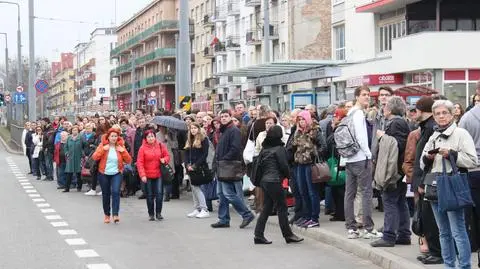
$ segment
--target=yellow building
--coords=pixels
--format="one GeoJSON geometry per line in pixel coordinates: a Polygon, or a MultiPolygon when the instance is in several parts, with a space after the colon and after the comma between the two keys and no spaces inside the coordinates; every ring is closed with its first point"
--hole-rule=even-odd
{"type": "Polygon", "coordinates": [[[72,116],[74,115],[75,75],[73,67],[73,53],[61,53],[61,62],[52,62],[52,78],[47,100],[47,105],[48,115],[72,116]]]}

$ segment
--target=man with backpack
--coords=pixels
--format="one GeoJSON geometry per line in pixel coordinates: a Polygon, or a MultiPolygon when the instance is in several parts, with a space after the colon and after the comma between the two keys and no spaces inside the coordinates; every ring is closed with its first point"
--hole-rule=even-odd
{"type": "Polygon", "coordinates": [[[348,231],[347,238],[354,239],[361,237],[368,239],[381,237],[382,235],[374,229],[374,223],[372,217],[372,195],[373,191],[372,184],[372,154],[369,147],[369,138],[364,110],[368,107],[370,99],[370,89],[364,85],[355,89],[356,104],[348,113],[347,117],[343,119],[335,131],[335,140],[339,154],[346,159],[346,173],[347,175],[345,197],[345,209],[346,227],[348,231]],[[365,230],[362,234],[358,231],[354,213],[354,202],[357,192],[358,186],[363,192],[362,198],[363,218],[363,222],[365,230]]]}

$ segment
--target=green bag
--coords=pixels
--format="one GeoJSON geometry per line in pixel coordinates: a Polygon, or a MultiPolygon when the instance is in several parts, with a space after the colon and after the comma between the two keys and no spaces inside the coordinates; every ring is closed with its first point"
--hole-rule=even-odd
{"type": "Polygon", "coordinates": [[[331,177],[332,177],[330,181],[327,183],[331,186],[340,186],[345,184],[346,177],[346,173],[345,170],[340,170],[339,167],[339,163],[337,159],[334,155],[333,152],[331,156],[327,161],[328,165],[330,169],[331,177]]]}

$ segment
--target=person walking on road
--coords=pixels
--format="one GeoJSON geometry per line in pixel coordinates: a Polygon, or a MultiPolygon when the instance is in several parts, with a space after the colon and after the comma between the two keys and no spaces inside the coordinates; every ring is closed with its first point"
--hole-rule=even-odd
{"type": "Polygon", "coordinates": [[[146,200],[148,211],[150,221],[154,221],[156,216],[156,220],[163,220],[162,214],[163,196],[163,184],[161,170],[160,168],[162,164],[168,164],[170,160],[166,145],[163,144],[157,141],[153,130],[146,130],[143,143],[139,150],[137,157],[137,167],[139,176],[141,180],[145,185],[147,195],[146,196],[146,200]]]}
{"type": "Polygon", "coordinates": [[[98,176],[102,191],[103,206],[104,214],[104,223],[110,223],[111,218],[111,214],[113,214],[113,220],[116,224],[120,221],[119,217],[120,201],[120,189],[122,178],[124,163],[130,164],[132,160],[125,147],[123,139],[120,136],[120,130],[111,127],[106,134],[102,137],[102,141],[94,153],[92,158],[97,161],[99,161],[98,170],[98,176]]]}

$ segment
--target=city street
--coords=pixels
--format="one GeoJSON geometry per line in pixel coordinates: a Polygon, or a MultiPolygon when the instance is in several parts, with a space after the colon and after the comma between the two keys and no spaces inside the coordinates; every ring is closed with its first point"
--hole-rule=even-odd
{"type": "Polygon", "coordinates": [[[0,195],[1,212],[0,236],[3,247],[0,253],[0,268],[21,268],[44,269],[63,268],[194,268],[199,269],[230,268],[318,268],[322,267],[347,268],[376,268],[373,264],[329,246],[310,240],[297,245],[288,245],[283,241],[278,227],[267,227],[266,236],[274,242],[271,246],[254,246],[253,241],[253,225],[243,230],[239,229],[240,219],[234,213],[231,228],[216,230],[210,228],[210,224],[216,221],[215,211],[210,219],[189,219],[184,215],[191,210],[191,197],[185,194],[181,200],[174,200],[164,204],[164,221],[149,222],[147,218],[145,201],[134,198],[125,198],[121,199],[120,224],[103,224],[103,216],[100,196],[88,197],[75,191],[67,194],[57,191],[55,182],[36,181],[32,175],[26,175],[28,164],[25,157],[16,155],[8,155],[3,149],[0,153],[0,168],[2,172],[0,195]]]}

